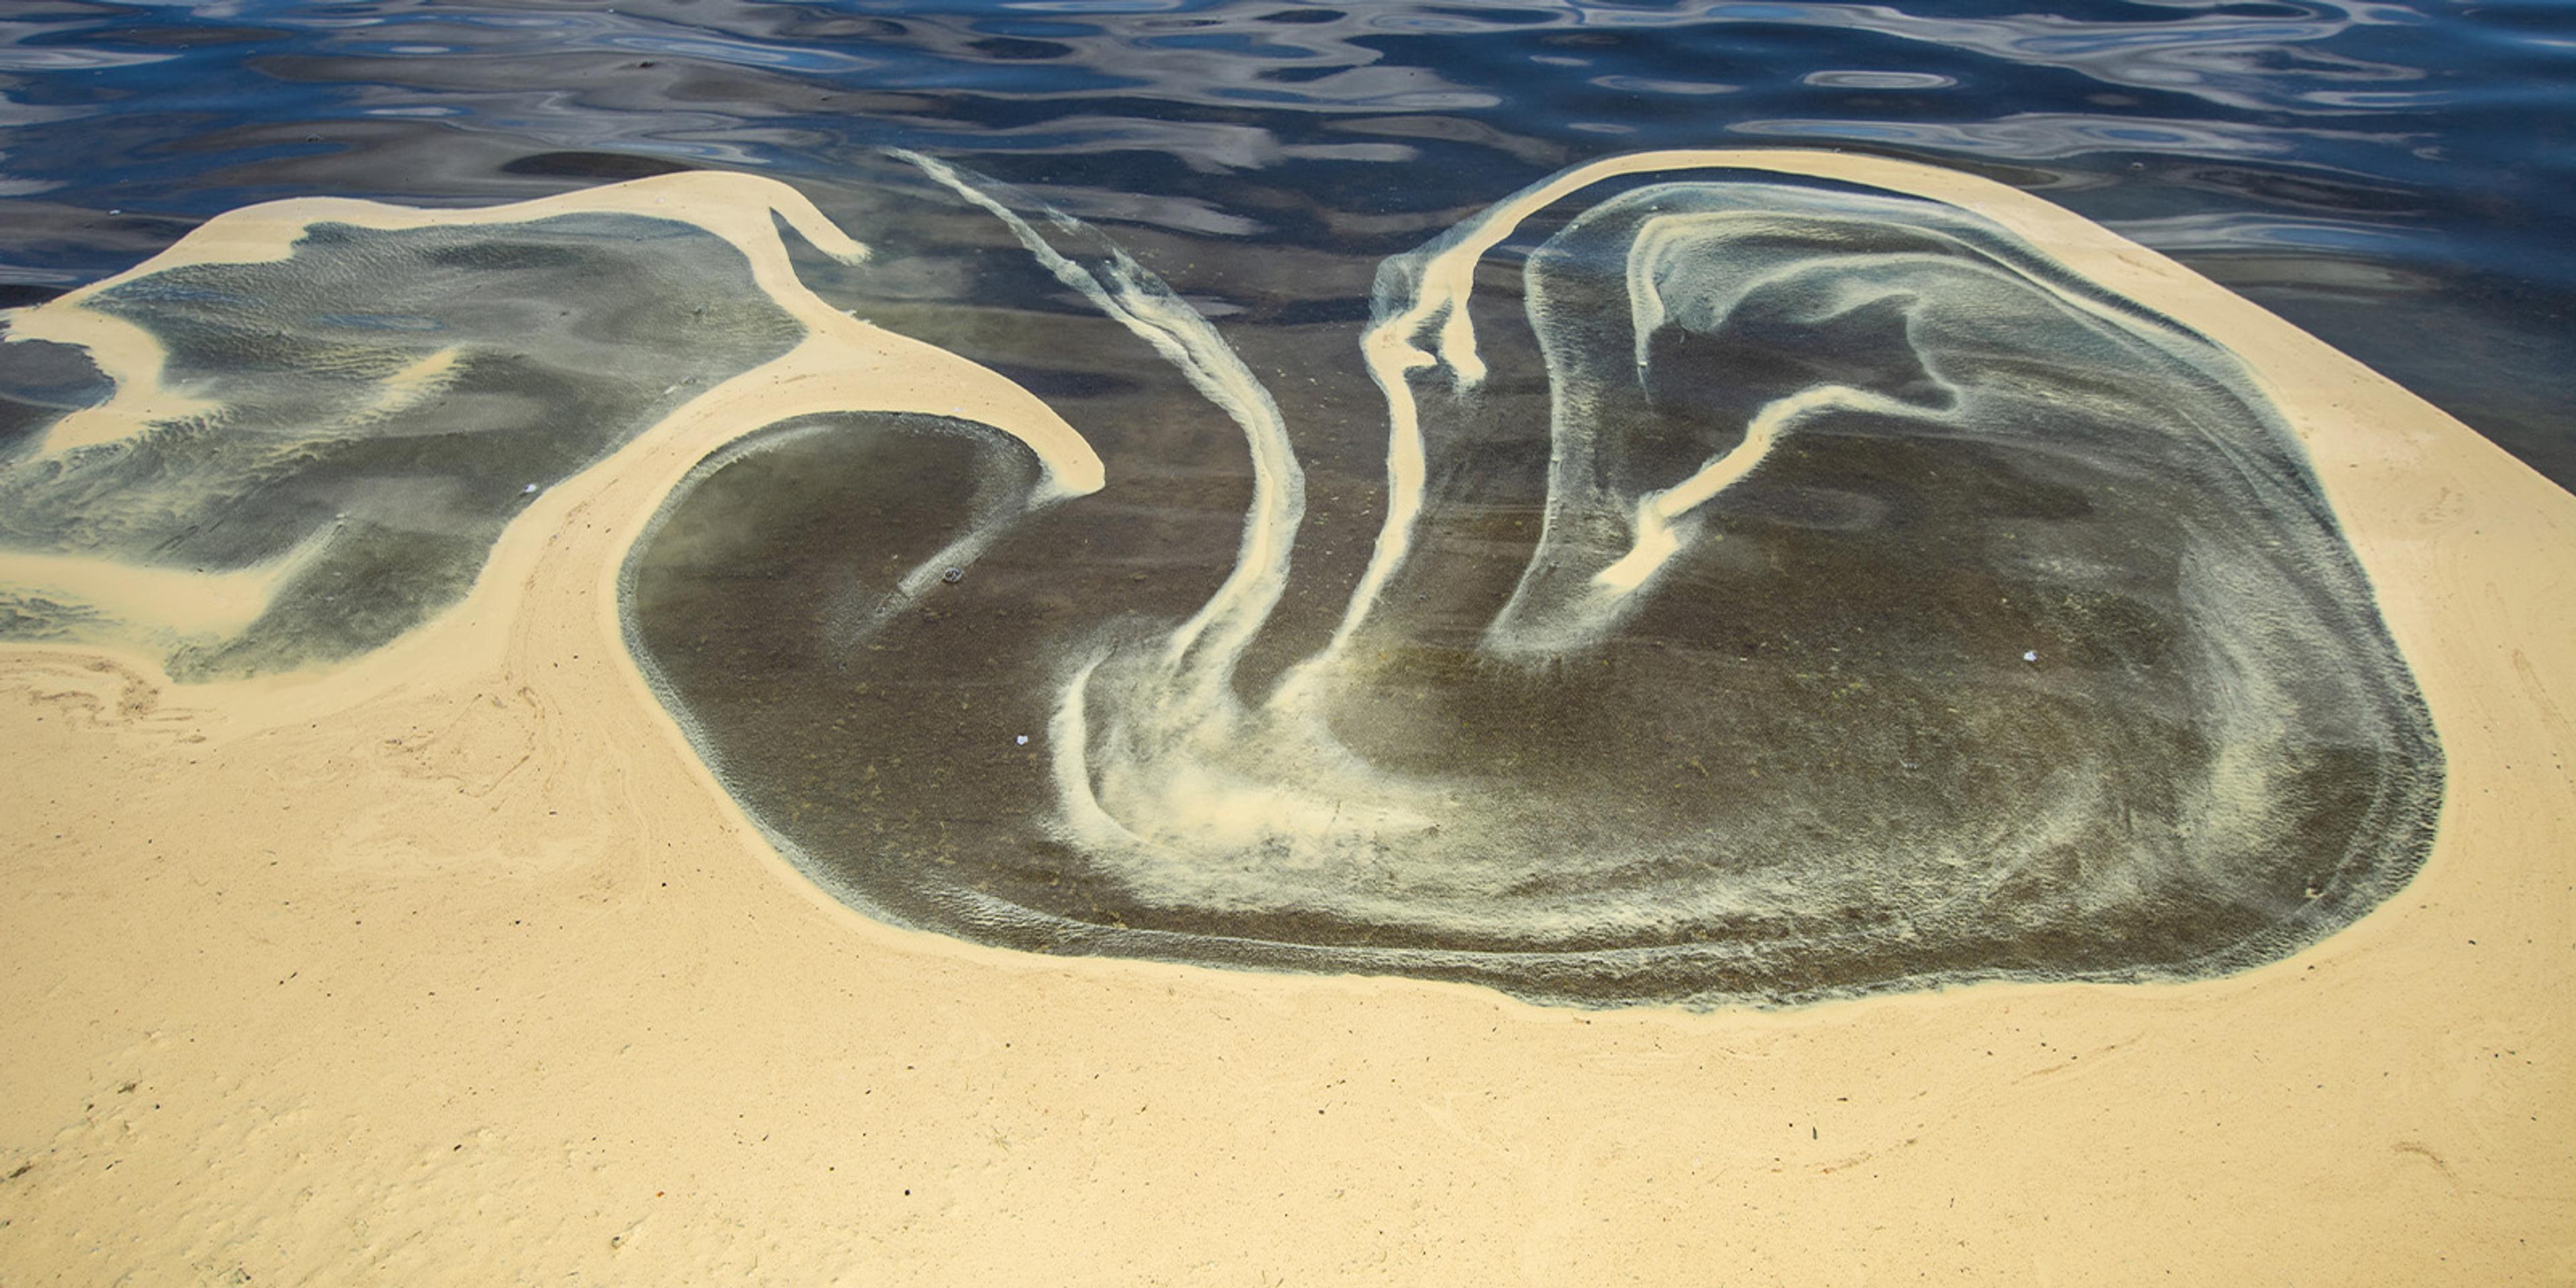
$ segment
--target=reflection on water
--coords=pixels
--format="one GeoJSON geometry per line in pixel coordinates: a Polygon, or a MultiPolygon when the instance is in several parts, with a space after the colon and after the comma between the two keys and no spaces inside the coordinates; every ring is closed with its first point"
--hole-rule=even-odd
{"type": "MultiPolygon", "coordinates": [[[[313,195],[498,202],[561,190],[518,165],[541,153],[769,171],[791,177],[845,219],[867,188],[844,180],[885,146],[929,150],[1001,176],[1079,217],[1377,260],[1419,242],[1492,199],[1557,168],[1615,152],[1722,144],[1828,146],[1978,167],[2180,256],[2449,409],[2559,480],[2576,479],[2576,441],[2566,431],[2576,259],[2562,230],[2576,183],[2576,54],[2556,5],[2522,2],[2430,9],[2338,0],[2216,5],[2087,0],[2071,5],[1408,3],[1340,7],[1252,0],[839,7],[737,0],[641,0],[608,8],[537,3],[242,3],[181,7],[47,0],[0,27],[0,199],[12,203],[0,248],[0,288],[69,288],[120,271],[206,216],[262,197],[313,195]],[[2348,234],[2251,263],[2170,231],[2212,221],[2253,228],[2283,221],[2348,234]]],[[[1201,292],[1182,264],[1219,257],[1195,245],[1157,267],[1186,295],[1201,292]]]]}

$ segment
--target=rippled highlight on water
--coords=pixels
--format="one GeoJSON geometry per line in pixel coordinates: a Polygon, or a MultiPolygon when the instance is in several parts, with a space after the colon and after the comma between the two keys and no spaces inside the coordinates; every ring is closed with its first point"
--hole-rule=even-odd
{"type": "Polygon", "coordinates": [[[1075,215],[1170,235],[1141,249],[1179,289],[1244,312],[1351,311],[1359,292],[1277,271],[1282,247],[1366,258],[1399,252],[1496,193],[1583,158],[1646,147],[1780,144],[1865,150],[1973,168],[2032,189],[2192,265],[2431,398],[2562,482],[2576,477],[2576,443],[2566,425],[2576,260],[2566,229],[2576,181],[2576,26],[2553,4],[2094,3],[2036,12],[2011,4],[1360,5],[1063,0],[988,5],[636,3],[608,9],[531,4],[70,3],[13,5],[0,29],[0,291],[23,303],[128,266],[201,218],[251,199],[308,194],[487,202],[676,166],[748,168],[826,187],[866,171],[884,146],[919,148],[1016,183],[1075,215]]]}

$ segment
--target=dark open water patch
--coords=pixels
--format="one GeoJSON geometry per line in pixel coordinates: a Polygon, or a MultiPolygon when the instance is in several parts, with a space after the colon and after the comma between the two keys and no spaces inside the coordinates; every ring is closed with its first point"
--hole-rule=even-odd
{"type": "MultiPolygon", "coordinates": [[[[2431,724],[2298,446],[2223,346],[2096,286],[1994,223],[1926,201],[1724,170],[1644,183],[1559,212],[1519,279],[1487,274],[1473,359],[1442,326],[1471,300],[1436,297],[1444,256],[1476,223],[1380,271],[1374,336],[1422,346],[1387,376],[1418,409],[1427,464],[1413,530],[1390,537],[1374,512],[1304,514],[1301,467],[1264,466],[1250,498],[1224,483],[1240,443],[1137,463],[1220,483],[1138,511],[1112,456],[1110,488],[1030,518],[1033,458],[972,424],[884,417],[801,424],[724,449],[673,494],[624,574],[629,639],[671,709],[730,790],[809,875],[882,918],[1021,949],[1478,981],[1536,1000],[1593,1004],[1785,1002],[1979,979],[2189,980],[2276,959],[2361,916],[2410,879],[2429,846],[2443,778],[2431,724]],[[1387,566],[1300,596],[1293,554],[1337,537],[1387,566]],[[979,560],[907,590],[906,572],[972,536],[979,560]],[[1304,658],[1248,666],[1263,635],[1309,642],[1304,658]]],[[[1264,399],[1206,354],[1222,333],[1192,319],[1089,350],[1135,373],[1164,349],[1262,448],[1264,399]]],[[[1114,257],[1058,261],[1063,280],[1121,272],[1114,257]]],[[[1360,471],[1311,441],[1300,464],[1360,471]]]]}

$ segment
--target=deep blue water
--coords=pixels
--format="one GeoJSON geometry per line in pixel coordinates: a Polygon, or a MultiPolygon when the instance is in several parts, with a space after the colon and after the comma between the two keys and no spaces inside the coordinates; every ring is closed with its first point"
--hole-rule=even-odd
{"type": "Polygon", "coordinates": [[[1360,305],[1264,298],[1255,272],[1190,272],[1286,245],[1364,260],[1402,251],[1532,178],[1593,156],[1654,147],[1792,145],[1866,150],[1968,168],[2043,193],[2246,294],[2441,405],[2563,484],[2576,481],[2570,302],[2576,299],[2576,8],[2562,3],[2082,3],[2038,13],[2025,4],[1295,4],[1270,1],[1043,0],[982,6],[657,0],[615,6],[393,2],[161,4],[26,0],[0,9],[0,295],[21,304],[128,267],[214,212],[253,200],[315,193],[454,203],[514,198],[682,165],[768,172],[823,194],[883,172],[883,147],[917,148],[1012,182],[1136,242],[1180,288],[1255,313],[1355,314],[1360,305]]]}

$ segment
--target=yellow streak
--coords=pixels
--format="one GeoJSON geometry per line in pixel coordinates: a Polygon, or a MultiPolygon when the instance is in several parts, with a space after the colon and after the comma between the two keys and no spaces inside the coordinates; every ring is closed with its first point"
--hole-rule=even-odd
{"type": "Polygon", "coordinates": [[[1624,595],[1638,590],[1680,547],[1673,523],[1752,472],[1765,459],[1782,434],[1801,421],[1829,411],[1872,411],[1890,415],[1919,414],[1922,410],[1886,396],[1848,386],[1833,385],[1813,388],[1768,403],[1751,421],[1742,440],[1679,484],[1644,494],[1637,503],[1631,550],[1594,575],[1596,585],[1624,595]]]}
{"type": "Polygon", "coordinates": [[[337,531],[327,527],[282,555],[252,567],[218,573],[133,565],[99,557],[0,550],[0,583],[18,591],[56,595],[88,606],[146,632],[184,637],[227,636],[246,628],[266,611],[277,590],[311,565],[337,531]]]}
{"type": "Polygon", "coordinates": [[[1295,532],[1303,517],[1303,479],[1284,420],[1269,392],[1205,318],[1118,252],[1105,280],[1056,251],[1024,218],[967,182],[955,169],[919,153],[898,150],[897,155],[1005,224],[1025,249],[1055,276],[1157,351],[1242,429],[1252,458],[1254,492],[1234,568],[1217,592],[1168,638],[1165,664],[1177,669],[1213,627],[1215,631],[1196,671],[1202,699],[1215,702],[1230,676],[1232,667],[1279,599],[1287,579],[1295,532]]]}
{"type": "Polygon", "coordinates": [[[379,390],[352,418],[359,421],[388,418],[411,408],[442,391],[457,378],[462,352],[450,346],[427,355],[381,381],[379,390]]]}

